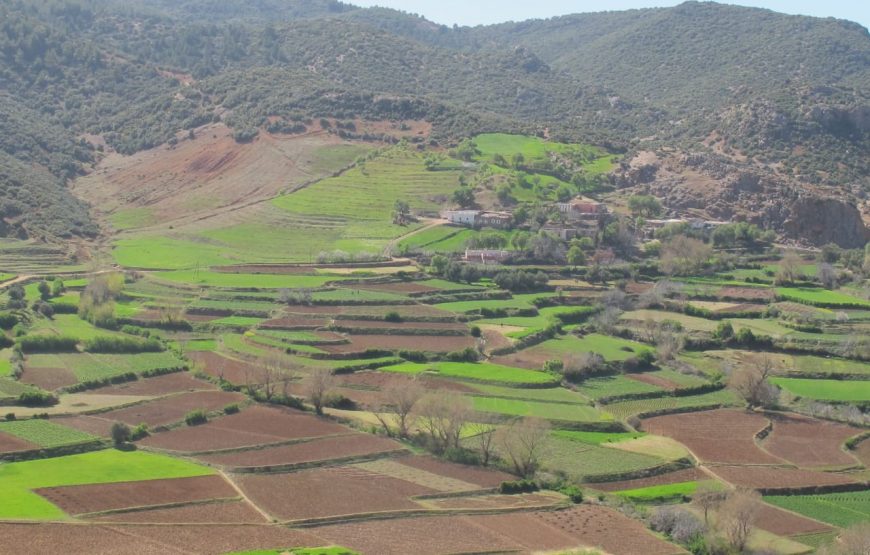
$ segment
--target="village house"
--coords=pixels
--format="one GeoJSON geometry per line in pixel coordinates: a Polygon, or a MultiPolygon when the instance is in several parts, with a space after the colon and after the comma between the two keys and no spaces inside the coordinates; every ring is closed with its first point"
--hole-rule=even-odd
{"type": "Polygon", "coordinates": [[[490,227],[500,229],[505,229],[510,228],[513,222],[513,218],[511,214],[506,212],[491,212],[475,210],[448,210],[443,213],[443,218],[453,224],[471,227],[490,227]]]}
{"type": "Polygon", "coordinates": [[[570,201],[557,203],[556,206],[559,211],[567,220],[572,221],[587,219],[598,219],[609,213],[607,206],[603,203],[589,199],[578,197],[570,201]]]}
{"type": "Polygon", "coordinates": [[[472,227],[476,226],[477,218],[482,212],[478,210],[448,210],[443,213],[443,218],[454,224],[472,227]]]}
{"type": "Polygon", "coordinates": [[[497,264],[507,261],[511,256],[510,251],[505,250],[483,249],[465,249],[464,261],[485,264],[497,264]]]}

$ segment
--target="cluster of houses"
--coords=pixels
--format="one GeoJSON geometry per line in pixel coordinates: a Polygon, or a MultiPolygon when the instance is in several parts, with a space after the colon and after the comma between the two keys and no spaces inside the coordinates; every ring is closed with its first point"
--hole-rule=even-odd
{"type": "Polygon", "coordinates": [[[443,218],[454,224],[477,228],[480,227],[489,227],[499,229],[507,229],[511,227],[513,223],[513,217],[511,213],[505,212],[497,212],[477,210],[449,210],[443,213],[443,218]]]}

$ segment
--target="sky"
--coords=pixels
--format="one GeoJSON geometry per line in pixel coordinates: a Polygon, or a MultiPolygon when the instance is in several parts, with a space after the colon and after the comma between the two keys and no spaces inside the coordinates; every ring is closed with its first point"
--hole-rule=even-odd
{"type": "MultiPolygon", "coordinates": [[[[522,0],[345,0],[350,3],[362,6],[382,6],[422,15],[434,22],[450,25],[469,25],[488,24],[585,12],[671,6],[679,4],[683,0],[522,0]]],[[[870,3],[866,0],[721,0],[726,3],[765,8],[784,13],[848,19],[870,28],[870,3]]]]}

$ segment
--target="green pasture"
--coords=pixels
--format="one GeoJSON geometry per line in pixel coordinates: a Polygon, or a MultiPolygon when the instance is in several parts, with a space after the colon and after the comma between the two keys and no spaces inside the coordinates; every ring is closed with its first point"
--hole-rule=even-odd
{"type": "Polygon", "coordinates": [[[852,296],[836,291],[818,288],[798,287],[778,287],[776,291],[777,296],[787,300],[819,306],[835,308],[843,306],[854,306],[870,308],[870,301],[852,296]]]}
{"type": "Polygon", "coordinates": [[[433,372],[446,377],[501,383],[524,384],[538,384],[555,383],[556,379],[547,373],[487,363],[451,362],[435,362],[430,364],[407,363],[381,368],[382,371],[409,374],[418,374],[424,372],[433,372]]]}
{"type": "Polygon", "coordinates": [[[737,404],[737,399],[734,393],[727,388],[709,393],[698,395],[674,397],[670,396],[648,399],[624,401],[613,403],[606,405],[605,410],[618,419],[623,420],[633,415],[654,411],[679,409],[693,407],[703,408],[722,405],[729,406],[737,404]]]}
{"type": "Polygon", "coordinates": [[[694,481],[676,483],[619,491],[616,495],[636,502],[645,503],[657,502],[678,501],[690,496],[694,494],[700,482],[694,481]]]}
{"type": "Polygon", "coordinates": [[[769,380],[783,389],[801,397],[818,400],[842,401],[847,402],[870,401],[870,381],[847,380],[808,379],[796,378],[774,377],[769,380]]]}
{"type": "Polygon", "coordinates": [[[543,468],[552,472],[563,472],[570,478],[577,481],[585,481],[585,477],[592,476],[637,471],[657,466],[663,463],[663,459],[651,456],[605,447],[552,435],[545,441],[541,454],[541,459],[543,468]]]}
{"type": "Polygon", "coordinates": [[[97,327],[73,314],[56,314],[51,320],[47,319],[40,319],[35,321],[31,331],[34,333],[49,333],[58,335],[74,337],[80,341],[84,341],[105,336],[115,336],[122,335],[117,332],[97,327]]]}
{"type": "Polygon", "coordinates": [[[870,489],[859,492],[837,493],[813,495],[777,496],[765,496],[764,501],[774,505],[835,526],[846,527],[870,520],[870,489]]]}
{"type": "Polygon", "coordinates": [[[605,419],[603,415],[593,407],[583,404],[553,403],[515,399],[506,399],[491,397],[476,397],[472,397],[474,409],[481,412],[493,413],[511,416],[527,416],[553,420],[577,422],[597,422],[605,419]]]}
{"type": "Polygon", "coordinates": [[[646,434],[642,432],[599,432],[568,430],[554,430],[552,433],[553,436],[568,440],[595,445],[599,445],[609,443],[615,443],[644,437],[646,434]]]}
{"type": "Polygon", "coordinates": [[[88,484],[97,484],[199,476],[214,474],[213,470],[193,463],[157,454],[138,451],[103,450],[84,454],[0,465],[0,515],[0,519],[46,520],[67,518],[65,514],[56,506],[32,491],[41,488],[88,484]]]}
{"type": "Polygon", "coordinates": [[[596,400],[617,395],[637,394],[663,392],[662,388],[631,379],[623,375],[615,375],[590,378],[583,381],[577,388],[580,393],[585,396],[596,400]]]}
{"type": "Polygon", "coordinates": [[[42,448],[51,448],[77,444],[99,439],[87,433],[43,419],[32,419],[28,420],[21,420],[0,422],[0,432],[12,435],[35,444],[42,448]]]}
{"type": "Polygon", "coordinates": [[[479,300],[450,302],[437,304],[435,307],[453,312],[464,313],[484,309],[492,310],[511,309],[528,309],[535,308],[534,301],[537,299],[551,297],[555,295],[552,293],[533,293],[529,294],[517,294],[508,299],[479,300]]]}
{"type": "Polygon", "coordinates": [[[558,359],[564,358],[574,354],[585,352],[594,352],[600,354],[606,361],[623,361],[629,358],[634,357],[644,350],[649,350],[648,346],[637,342],[596,333],[592,333],[581,338],[570,335],[546,341],[527,350],[529,352],[544,353],[551,358],[558,359]]]}
{"type": "Polygon", "coordinates": [[[579,394],[565,388],[560,387],[544,388],[533,388],[511,387],[489,384],[483,384],[473,383],[469,386],[478,391],[484,396],[497,397],[554,403],[589,404],[589,400],[579,394]]]}
{"type": "Polygon", "coordinates": [[[82,353],[42,354],[31,355],[27,357],[27,366],[34,368],[66,368],[73,372],[78,380],[82,382],[105,379],[132,372],[138,374],[154,370],[171,369],[184,367],[185,363],[170,351],[154,353],[116,354],[82,353]]]}
{"type": "Polygon", "coordinates": [[[203,286],[214,287],[253,289],[259,288],[268,289],[282,289],[317,288],[337,279],[335,276],[309,275],[251,274],[244,274],[213,272],[206,270],[175,270],[177,271],[159,272],[155,274],[156,278],[173,282],[203,286]]]}

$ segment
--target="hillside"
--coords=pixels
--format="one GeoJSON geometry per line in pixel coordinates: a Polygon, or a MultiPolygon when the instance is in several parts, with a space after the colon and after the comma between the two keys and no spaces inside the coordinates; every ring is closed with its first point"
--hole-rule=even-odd
{"type": "Polygon", "coordinates": [[[2,101],[0,124],[11,129],[2,147],[6,204],[3,235],[26,237],[91,236],[96,228],[64,186],[71,177],[88,169],[102,145],[127,156],[175,140],[189,130],[219,121],[231,128],[237,141],[250,141],[265,127],[302,130],[302,119],[426,120],[433,125],[430,139],[444,146],[485,131],[547,133],[555,139],[589,142],[620,151],[667,149],[715,154],[736,171],[753,171],[802,189],[848,204],[859,202],[869,188],[868,102],[870,39],[866,29],[849,22],[784,15],[764,10],[690,1],[675,8],[587,14],[475,28],[447,28],[401,12],[328,1],[307,2],[191,0],[180,2],[149,0],[133,5],[112,0],[53,0],[36,4],[17,0],[1,0],[0,74],[10,97],[29,99],[26,108],[11,99],[2,101]],[[16,196],[10,192],[19,183],[32,194],[16,196]]]}

